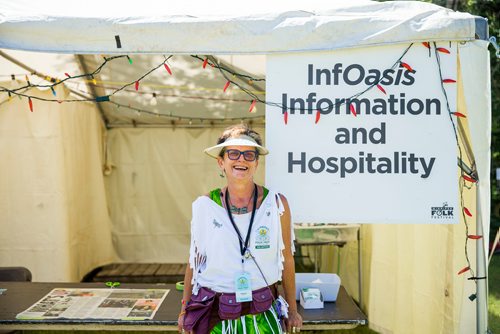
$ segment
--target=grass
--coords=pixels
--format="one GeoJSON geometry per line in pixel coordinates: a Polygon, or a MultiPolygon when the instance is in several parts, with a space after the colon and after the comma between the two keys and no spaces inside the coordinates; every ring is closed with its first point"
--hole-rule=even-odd
{"type": "Polygon", "coordinates": [[[488,277],[489,285],[488,309],[489,321],[489,328],[492,333],[500,333],[500,254],[497,253],[492,259],[489,268],[488,277]]]}

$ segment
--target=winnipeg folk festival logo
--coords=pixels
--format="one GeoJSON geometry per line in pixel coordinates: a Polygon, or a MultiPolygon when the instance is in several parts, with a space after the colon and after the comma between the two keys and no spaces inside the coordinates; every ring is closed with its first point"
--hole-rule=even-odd
{"type": "Polygon", "coordinates": [[[442,207],[431,207],[431,218],[434,219],[451,219],[455,216],[453,214],[454,212],[454,208],[450,206],[449,207],[447,202],[444,202],[442,207]]]}

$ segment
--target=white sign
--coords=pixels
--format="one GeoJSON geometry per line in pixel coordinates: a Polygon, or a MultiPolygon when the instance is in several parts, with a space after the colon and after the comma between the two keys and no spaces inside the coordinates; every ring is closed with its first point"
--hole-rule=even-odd
{"type": "Polygon", "coordinates": [[[266,182],[268,186],[281,192],[288,198],[295,222],[330,223],[458,223],[460,212],[458,201],[457,145],[454,129],[456,107],[457,91],[457,43],[440,43],[437,48],[432,44],[415,43],[411,45],[397,45],[326,52],[267,56],[266,119],[266,144],[271,153],[266,157],[266,182]]]}

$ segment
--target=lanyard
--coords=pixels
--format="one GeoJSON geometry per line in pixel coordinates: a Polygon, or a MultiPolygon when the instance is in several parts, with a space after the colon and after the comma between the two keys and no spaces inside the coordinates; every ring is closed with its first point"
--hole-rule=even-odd
{"type": "MultiPolygon", "coordinates": [[[[253,207],[249,226],[245,241],[244,243],[240,232],[237,226],[234,221],[231,211],[229,207],[229,195],[228,190],[226,187],[225,196],[226,209],[231,222],[238,236],[240,248],[241,255],[244,256],[247,251],[249,244],[250,236],[256,210],[257,200],[258,195],[257,194],[257,185],[255,184],[253,195],[253,207]]],[[[243,258],[242,261],[243,263],[243,258]]]]}

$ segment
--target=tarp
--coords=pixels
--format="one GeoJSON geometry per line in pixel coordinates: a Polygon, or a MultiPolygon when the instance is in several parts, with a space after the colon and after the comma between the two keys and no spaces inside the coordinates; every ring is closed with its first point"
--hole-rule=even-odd
{"type": "Polygon", "coordinates": [[[61,5],[62,1],[48,1],[42,2],[1,0],[0,5],[0,48],[82,54],[89,53],[126,53],[213,54],[267,54],[277,52],[311,51],[419,41],[454,41],[473,40],[475,32],[474,17],[470,14],[454,12],[429,3],[400,1],[380,2],[363,1],[353,2],[330,2],[326,6],[324,1],[316,0],[304,2],[296,1],[279,2],[259,1],[243,4],[234,1],[226,0],[215,3],[190,1],[172,2],[142,1],[132,8],[122,2],[101,1],[94,6],[91,0],[69,6],[61,5]]]}

